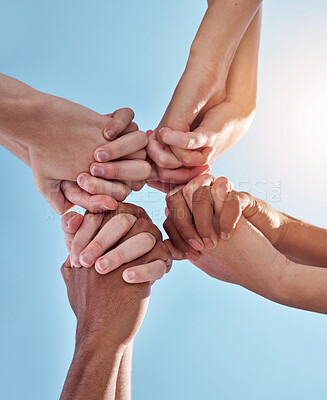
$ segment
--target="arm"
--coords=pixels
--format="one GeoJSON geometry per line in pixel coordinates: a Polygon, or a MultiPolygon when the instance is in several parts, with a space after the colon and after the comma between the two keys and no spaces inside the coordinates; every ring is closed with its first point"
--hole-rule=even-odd
{"type": "Polygon", "coordinates": [[[132,368],[133,346],[133,342],[128,345],[128,346],[125,350],[120,363],[118,375],[116,383],[116,395],[115,400],[131,400],[131,384],[132,368]]]}
{"type": "MultiPolygon", "coordinates": [[[[213,228],[219,235],[224,208],[234,200],[226,201],[226,197],[230,191],[227,178],[219,178],[210,186],[201,186],[200,176],[192,189],[190,185],[182,195],[171,194],[176,197],[169,204],[169,214],[164,226],[169,236],[171,242],[170,246],[172,253],[177,252],[187,257],[195,265],[214,278],[240,285],[252,291],[273,301],[289,306],[316,312],[327,313],[327,269],[315,266],[309,266],[295,263],[290,260],[275,247],[257,228],[241,215],[236,226],[228,240],[217,240],[214,246],[206,246],[202,243],[197,252],[182,235],[189,235],[192,239],[192,229],[196,229],[201,239],[203,232],[208,237],[213,228]],[[186,229],[182,224],[189,220],[189,214],[194,221],[194,226],[189,225],[186,229]],[[210,229],[207,228],[211,220],[210,229]],[[179,215],[179,219],[173,216],[179,215]]],[[[257,214],[253,213],[252,218],[256,215],[258,223],[260,217],[265,216],[266,220],[270,220],[271,226],[278,226],[278,222],[272,214],[257,214]]],[[[321,236],[317,230],[314,240],[322,239],[325,232],[321,236]]],[[[272,239],[275,233],[272,228],[267,231],[272,239]]],[[[316,251],[311,250],[310,251],[312,260],[316,251]]],[[[293,238],[294,246],[297,240],[293,238]]],[[[312,232],[311,228],[306,231],[312,232]]]]}
{"type": "Polygon", "coordinates": [[[102,337],[96,337],[100,335],[95,334],[86,339],[82,330],[77,329],[75,350],[73,358],[63,389],[60,399],[65,400],[76,399],[99,400],[104,399],[108,400],[115,399],[116,387],[116,382],[118,374],[119,366],[123,356],[124,348],[117,346],[106,346],[102,337]]]}
{"type": "MultiPolygon", "coordinates": [[[[189,60],[183,75],[176,89],[169,105],[156,131],[157,141],[154,136],[150,136],[147,150],[150,157],[156,163],[157,180],[175,182],[178,170],[174,171],[169,168],[177,168],[182,165],[189,166],[195,165],[200,166],[213,162],[218,156],[231,147],[246,133],[253,118],[256,105],[257,75],[257,69],[260,33],[261,29],[261,7],[256,12],[240,41],[225,79],[217,65],[218,61],[211,60],[216,55],[214,51],[209,60],[204,58],[209,56],[201,53],[208,50],[202,50],[201,41],[213,46],[215,42],[214,38],[210,40],[206,38],[203,26],[199,31],[199,36],[192,47],[189,60]],[[171,147],[161,148],[159,141],[171,147]]],[[[220,32],[213,18],[211,22],[212,29],[216,29],[219,37],[220,32]]],[[[189,180],[195,177],[190,175],[189,180]]]]}
{"type": "MultiPolygon", "coordinates": [[[[134,115],[131,109],[121,109],[110,115],[103,116],[87,108],[59,97],[40,92],[19,81],[4,75],[0,74],[0,143],[20,158],[28,165],[32,167],[36,187],[46,199],[56,212],[63,213],[73,206],[71,192],[72,185],[65,189],[60,185],[65,181],[76,182],[80,173],[91,170],[93,176],[89,176],[93,187],[86,192],[93,195],[89,202],[93,207],[90,211],[100,211],[106,209],[116,209],[119,198],[115,198],[117,191],[117,183],[109,188],[99,188],[95,176],[120,181],[119,186],[125,188],[126,184],[122,181],[138,181],[146,179],[151,174],[151,167],[144,159],[144,153],[140,154],[136,159],[126,160],[120,158],[145,149],[147,138],[144,132],[131,132],[137,130],[137,125],[131,121],[134,115]],[[127,135],[118,139],[115,146],[112,142],[109,150],[107,149],[108,141],[103,135],[103,129],[108,123],[121,134],[127,131],[127,135]],[[99,174],[99,165],[95,163],[94,157],[99,157],[99,152],[94,153],[96,148],[100,147],[104,150],[112,151],[110,161],[99,174]],[[128,152],[119,154],[119,160],[115,159],[114,147],[119,148],[127,139],[132,146],[122,146],[128,152]]],[[[82,205],[75,194],[74,204],[82,205]]]]}

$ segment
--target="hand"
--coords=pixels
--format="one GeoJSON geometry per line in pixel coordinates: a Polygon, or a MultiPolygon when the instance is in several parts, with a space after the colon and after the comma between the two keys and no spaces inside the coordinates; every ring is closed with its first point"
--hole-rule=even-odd
{"type": "MultiPolygon", "coordinates": [[[[102,134],[103,129],[109,122],[117,134],[130,133],[134,138],[131,142],[135,143],[135,136],[140,140],[136,152],[131,153],[125,152],[124,156],[131,160],[126,161],[112,162],[112,167],[114,171],[122,169],[124,173],[116,174],[118,179],[136,180],[128,186],[132,189],[140,188],[143,184],[145,179],[150,175],[151,167],[144,159],[147,140],[144,133],[133,132],[139,128],[132,121],[134,115],[133,111],[127,108],[118,110],[111,114],[103,116],[85,107],[61,98],[42,93],[21,82],[0,73],[0,142],[32,168],[36,186],[57,212],[62,214],[74,205],[73,201],[90,208],[94,211],[99,211],[117,207],[116,200],[106,194],[111,191],[107,188],[95,196],[90,196],[84,191],[77,191],[74,183],[81,172],[87,172],[94,159],[94,150],[101,145],[107,144],[107,140],[102,134]],[[131,176],[131,171],[137,167],[140,174],[131,176]],[[62,181],[71,181],[62,185],[62,181]]],[[[117,190],[121,199],[121,189],[130,190],[120,186],[117,190]]]]}
{"type": "MultiPolygon", "coordinates": [[[[110,170],[112,174],[116,174],[116,180],[108,180],[95,177],[88,173],[83,173],[78,176],[77,183],[68,181],[62,181],[61,188],[67,200],[74,204],[82,207],[93,213],[101,212],[109,210],[113,210],[117,208],[117,201],[121,201],[125,200],[132,190],[137,191],[143,187],[145,182],[143,179],[150,173],[147,170],[151,167],[146,161],[146,154],[145,147],[148,142],[147,135],[143,132],[138,131],[138,125],[134,122],[130,122],[129,126],[122,132],[117,128],[115,129],[121,136],[95,151],[95,158],[99,160],[103,158],[103,151],[107,156],[107,161],[112,160],[118,160],[105,163],[107,174],[110,170]],[[125,180],[139,177],[143,180],[125,180]],[[128,162],[122,160],[129,160],[128,162]]],[[[110,121],[112,126],[114,122],[123,129],[122,123],[124,115],[119,110],[113,114],[113,116],[110,121]]],[[[92,168],[96,164],[92,164],[92,168]]]]}
{"type": "Polygon", "coordinates": [[[106,274],[122,265],[135,260],[139,260],[136,266],[125,271],[123,277],[126,282],[133,283],[145,282],[149,281],[153,282],[161,277],[170,270],[172,262],[170,252],[162,240],[161,234],[157,227],[151,222],[144,210],[139,207],[125,203],[120,203],[116,211],[103,214],[86,214],[84,217],[76,213],[70,213],[65,215],[62,220],[62,225],[72,265],[88,267],[95,265],[95,269],[101,274],[106,274]],[[143,263],[140,257],[146,255],[147,262],[143,263]]]}
{"type": "MultiPolygon", "coordinates": [[[[289,261],[280,253],[271,244],[261,233],[243,217],[241,217],[233,235],[229,240],[218,240],[219,228],[219,223],[224,205],[224,193],[229,180],[225,178],[216,180],[211,187],[206,186],[206,191],[195,190],[194,195],[196,202],[192,204],[192,214],[184,198],[184,205],[179,208],[182,203],[180,198],[170,203],[168,217],[164,225],[170,239],[170,246],[172,253],[186,255],[192,263],[211,276],[225,281],[239,284],[264,296],[270,298],[276,295],[281,272],[289,261]],[[213,238],[211,229],[214,229],[216,236],[216,242],[206,247],[201,242],[201,237],[197,235],[197,239],[200,244],[197,255],[189,239],[186,243],[181,234],[185,229],[180,227],[180,221],[190,217],[186,213],[185,205],[197,228],[205,225],[205,221],[209,220],[208,216],[211,212],[211,228],[208,237],[213,238]]],[[[206,184],[212,183],[212,177],[208,176],[206,184]]],[[[201,182],[194,182],[195,189],[201,182]]]]}
{"type": "MultiPolygon", "coordinates": [[[[107,116],[102,116],[84,107],[64,99],[44,94],[37,94],[35,102],[38,106],[35,111],[37,115],[29,117],[34,121],[30,128],[32,133],[28,140],[28,144],[33,172],[37,189],[41,192],[58,213],[62,213],[73,205],[65,198],[61,189],[62,180],[76,181],[79,174],[83,171],[88,171],[94,159],[93,154],[96,147],[108,143],[102,134],[103,128],[111,117],[107,116]]],[[[125,128],[129,126],[133,117],[132,111],[128,109],[122,109],[117,113],[125,128]]],[[[148,171],[150,167],[145,161],[137,161],[145,164],[148,171]]],[[[110,202],[109,207],[113,207],[110,202]]]]}
{"type": "Polygon", "coordinates": [[[68,258],[62,267],[61,271],[66,284],[69,301],[77,319],[77,332],[81,340],[85,340],[91,337],[96,336],[101,343],[101,348],[118,346],[122,345],[126,346],[135,336],[140,327],[146,312],[150,293],[150,284],[129,285],[123,281],[121,276],[125,266],[105,276],[99,275],[94,268],[72,268],[68,258]]]}
{"type": "MultiPolygon", "coordinates": [[[[263,201],[252,196],[249,193],[233,191],[233,183],[226,178],[222,177],[217,179],[210,175],[204,175],[194,179],[181,190],[173,191],[167,195],[167,203],[168,209],[172,211],[168,218],[170,219],[185,242],[189,244],[196,250],[201,250],[204,245],[209,249],[215,247],[218,242],[218,234],[221,239],[227,240],[232,236],[239,220],[242,215],[254,226],[281,252],[283,248],[283,239],[285,235],[285,231],[289,217],[275,210],[269,205],[263,201]],[[211,194],[211,187],[214,183],[215,188],[219,188],[219,194],[223,204],[218,225],[214,226],[213,200],[211,194]],[[179,210],[177,214],[175,210],[179,210]]],[[[189,248],[184,245],[185,250],[189,248]]]]}
{"type": "MultiPolygon", "coordinates": [[[[211,37],[215,37],[217,29],[217,20],[221,12],[216,15],[217,7],[222,7],[221,2],[214,2],[215,11],[209,9],[192,48],[187,66],[164,116],[155,132],[157,143],[154,138],[150,138],[147,150],[149,155],[159,168],[177,168],[182,165],[189,166],[199,166],[212,163],[218,156],[236,143],[246,132],[254,116],[256,93],[256,76],[261,14],[258,10],[242,39],[242,24],[238,25],[231,31],[235,38],[229,42],[237,48],[226,50],[228,57],[215,46],[222,37],[210,41],[218,52],[217,60],[214,51],[210,51],[205,31],[213,31],[211,37]],[[169,149],[162,145],[170,145],[169,149]]],[[[252,11],[256,12],[258,4],[252,2],[242,17],[245,26],[253,17],[252,11]]]]}

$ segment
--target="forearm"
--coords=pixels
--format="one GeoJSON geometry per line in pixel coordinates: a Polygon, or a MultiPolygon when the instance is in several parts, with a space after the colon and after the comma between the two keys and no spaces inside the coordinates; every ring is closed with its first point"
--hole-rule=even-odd
{"type": "Polygon", "coordinates": [[[242,39],[237,50],[228,74],[227,85],[227,101],[233,101],[239,104],[247,111],[254,111],[256,104],[258,60],[261,28],[262,12],[262,7],[260,7],[256,13],[242,39]]]}
{"type": "Polygon", "coordinates": [[[125,350],[121,359],[116,385],[116,391],[115,400],[131,400],[131,381],[132,367],[133,345],[133,340],[125,350]]]}
{"type": "Polygon", "coordinates": [[[2,74],[0,74],[0,138],[7,137],[10,139],[26,145],[29,141],[32,130],[37,114],[37,100],[39,97],[40,92],[25,84],[15,79],[2,74]]]}
{"type": "Polygon", "coordinates": [[[213,65],[222,76],[223,81],[227,78],[228,71],[234,56],[242,38],[261,3],[259,0],[242,0],[237,2],[229,0],[214,0],[209,3],[209,7],[192,44],[189,62],[195,59],[197,63],[202,60],[203,64],[212,67],[213,65]]]}
{"type": "Polygon", "coordinates": [[[322,228],[317,227],[291,217],[283,214],[285,220],[281,237],[275,247],[289,258],[303,264],[314,265],[320,267],[327,267],[327,230],[322,228]]]}
{"type": "Polygon", "coordinates": [[[65,400],[75,399],[76,400],[115,400],[116,384],[119,367],[123,354],[124,348],[117,346],[107,345],[105,341],[100,337],[96,338],[92,337],[86,340],[80,340],[77,336],[76,343],[76,347],[74,355],[63,389],[60,399],[65,400]]]}
{"type": "Polygon", "coordinates": [[[284,305],[309,311],[327,314],[327,269],[319,267],[299,264],[289,261],[287,261],[287,265],[283,266],[278,283],[275,288],[273,300],[284,305]]]}

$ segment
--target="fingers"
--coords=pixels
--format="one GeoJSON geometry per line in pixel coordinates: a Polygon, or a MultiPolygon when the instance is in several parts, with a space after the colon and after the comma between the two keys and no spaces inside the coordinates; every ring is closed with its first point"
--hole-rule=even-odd
{"type": "Polygon", "coordinates": [[[176,157],[172,152],[170,148],[161,144],[156,140],[154,132],[149,135],[149,141],[146,149],[148,156],[152,159],[155,164],[161,168],[175,169],[181,167],[182,164],[176,157]]]}
{"type": "Polygon", "coordinates": [[[145,132],[138,131],[132,132],[120,137],[115,140],[96,149],[94,155],[96,161],[101,162],[105,162],[121,158],[128,155],[136,152],[145,148],[148,143],[148,138],[145,132]]]}
{"type": "Polygon", "coordinates": [[[214,214],[213,207],[213,200],[211,194],[211,188],[208,186],[202,186],[195,191],[192,198],[192,208],[193,216],[197,232],[202,239],[205,246],[209,249],[215,248],[218,242],[218,238],[213,225],[213,218],[214,214]]]}
{"type": "Polygon", "coordinates": [[[106,213],[106,215],[105,219],[113,218],[112,217],[112,216],[120,213],[124,213],[131,214],[135,216],[139,219],[139,218],[143,218],[147,220],[150,220],[149,216],[143,208],[129,203],[118,203],[118,205],[117,210],[106,213]]]}
{"type": "Polygon", "coordinates": [[[173,260],[182,260],[185,258],[184,254],[175,247],[170,240],[171,239],[166,239],[164,242],[169,250],[172,256],[173,260]]]}
{"type": "Polygon", "coordinates": [[[114,270],[124,264],[134,260],[149,252],[154,246],[156,242],[155,237],[151,234],[147,232],[142,232],[128,239],[124,242],[112,250],[96,261],[95,268],[100,274],[105,274],[110,272],[114,270]]]}
{"type": "Polygon", "coordinates": [[[198,175],[202,175],[208,173],[210,170],[210,166],[206,165],[205,166],[201,166],[189,168],[183,168],[183,167],[173,170],[160,168],[156,168],[158,179],[162,182],[179,184],[183,184],[187,183],[198,175]]]}
{"type": "Polygon", "coordinates": [[[223,239],[229,239],[233,234],[237,224],[241,216],[244,211],[251,203],[251,197],[246,193],[240,193],[233,191],[228,193],[224,202],[220,218],[220,237],[223,239]]]}
{"type": "Polygon", "coordinates": [[[158,181],[148,181],[147,184],[148,186],[163,192],[166,193],[167,193],[176,188],[182,189],[181,188],[181,186],[171,183],[166,183],[158,181]]]}
{"type": "MultiPolygon", "coordinates": [[[[224,177],[219,177],[213,184],[211,188],[211,193],[214,204],[214,213],[213,224],[214,228],[218,235],[220,235],[220,218],[222,213],[224,202],[229,192],[233,189],[233,185],[228,179],[224,177]]],[[[223,240],[225,238],[223,234],[223,240]]]]}
{"type": "Polygon", "coordinates": [[[191,245],[196,252],[197,255],[200,255],[197,252],[202,250],[204,246],[202,241],[200,237],[195,228],[193,221],[193,217],[183,196],[182,190],[178,192],[174,194],[167,197],[167,205],[169,212],[169,218],[173,223],[177,229],[180,235],[187,243],[191,245]]]}
{"type": "Polygon", "coordinates": [[[129,133],[131,132],[138,131],[139,129],[138,125],[136,125],[138,124],[132,121],[124,131],[123,134],[129,133]]]}
{"type": "Polygon", "coordinates": [[[81,206],[87,210],[92,213],[96,213],[103,212],[107,210],[113,210],[117,208],[117,201],[109,195],[103,194],[104,195],[98,194],[93,195],[78,186],[77,182],[67,181],[62,181],[61,186],[62,192],[68,201],[73,205],[81,206]]]}
{"type": "MultiPolygon", "coordinates": [[[[88,173],[83,173],[78,176],[77,180],[77,184],[83,189],[90,194],[105,195],[105,197],[109,197],[108,196],[114,200],[121,201],[125,200],[127,196],[131,193],[131,189],[125,184],[121,182],[110,181],[100,178],[94,177],[88,173]]],[[[115,208],[111,207],[110,209],[117,209],[117,203],[113,201],[112,204],[116,206],[115,208]]],[[[105,208],[101,211],[103,211],[109,208],[105,208]]]]}
{"type": "Polygon", "coordinates": [[[209,147],[207,147],[203,149],[199,150],[187,150],[181,149],[175,146],[171,146],[171,149],[175,156],[182,162],[184,166],[201,166],[209,163],[211,159],[211,155],[215,152],[209,147]]]}
{"type": "Polygon", "coordinates": [[[190,244],[189,244],[182,238],[174,224],[169,217],[164,223],[163,226],[166,232],[169,237],[170,241],[174,247],[175,248],[187,258],[192,261],[197,261],[199,258],[200,254],[192,248],[190,244]]]}
{"type": "Polygon", "coordinates": [[[71,250],[71,245],[76,233],[81,225],[83,221],[83,217],[82,215],[75,212],[69,212],[63,216],[61,221],[63,232],[64,230],[65,236],[65,241],[67,248],[70,253],[71,250]]]}
{"type": "Polygon", "coordinates": [[[156,225],[152,223],[149,219],[143,218],[138,218],[131,229],[128,232],[120,242],[121,243],[138,234],[143,232],[147,232],[152,234],[155,238],[157,242],[162,240],[162,235],[160,231],[156,225]]]}
{"type": "Polygon", "coordinates": [[[106,163],[92,163],[90,170],[92,175],[100,178],[118,180],[132,180],[136,181],[145,180],[151,175],[151,167],[149,163],[145,161],[141,160],[125,160],[121,161],[113,161],[106,163]]]}
{"type": "Polygon", "coordinates": [[[157,260],[146,264],[139,265],[130,269],[125,270],[123,273],[123,279],[128,283],[138,283],[149,282],[147,281],[153,282],[163,277],[167,270],[167,266],[164,260],[157,260]]]}
{"type": "Polygon", "coordinates": [[[98,231],[101,224],[103,220],[104,214],[96,214],[86,213],[84,217],[83,221],[78,231],[77,231],[73,241],[71,245],[71,249],[70,256],[71,264],[76,267],[81,267],[80,260],[79,262],[79,257],[81,253],[94,237],[98,231]]]}
{"type": "Polygon", "coordinates": [[[57,214],[62,215],[75,205],[66,197],[61,188],[61,180],[56,180],[50,179],[43,176],[36,171],[33,171],[33,174],[36,188],[44,197],[57,214]]]}
{"type": "Polygon", "coordinates": [[[120,158],[123,159],[128,159],[132,160],[135,159],[146,160],[147,156],[146,150],[143,149],[136,152],[120,158]]]}
{"type": "Polygon", "coordinates": [[[71,271],[71,267],[69,258],[69,256],[61,267],[61,273],[62,275],[66,285],[67,285],[67,281],[69,276],[69,274],[71,271]]]}
{"type": "Polygon", "coordinates": [[[85,267],[89,267],[95,264],[96,260],[100,257],[109,249],[121,239],[132,227],[136,221],[136,217],[130,214],[126,214],[122,213],[116,215],[104,224],[100,230],[80,254],[79,258],[80,264],[85,267]]]}
{"type": "Polygon", "coordinates": [[[196,190],[203,186],[211,186],[211,184],[215,181],[215,177],[209,174],[205,174],[196,177],[188,183],[183,187],[183,195],[186,202],[190,210],[192,211],[192,207],[193,195],[196,190]]]}
{"type": "Polygon", "coordinates": [[[124,271],[123,276],[124,280],[130,283],[154,282],[162,277],[166,273],[170,270],[172,263],[172,257],[170,252],[166,244],[160,241],[155,244],[154,248],[150,252],[140,259],[136,260],[137,264],[129,268],[124,271]]]}
{"type": "Polygon", "coordinates": [[[134,117],[134,111],[129,108],[123,108],[114,112],[111,116],[111,118],[107,124],[104,129],[104,137],[109,140],[112,140],[116,138],[119,134],[123,133],[125,129],[129,127],[129,125],[133,119],[134,117]]]}
{"type": "Polygon", "coordinates": [[[158,134],[160,135],[162,142],[168,145],[175,146],[182,149],[193,150],[205,147],[210,144],[208,135],[207,135],[202,132],[195,131],[191,132],[184,132],[164,127],[159,130],[158,134]]]}

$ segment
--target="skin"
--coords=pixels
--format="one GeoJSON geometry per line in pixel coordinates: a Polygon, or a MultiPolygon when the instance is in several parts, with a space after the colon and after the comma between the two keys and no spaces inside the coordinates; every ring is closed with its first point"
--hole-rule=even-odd
{"type": "MultiPolygon", "coordinates": [[[[125,203],[120,205],[116,211],[107,213],[103,219],[100,231],[105,229],[107,223],[118,215],[123,216],[129,215],[136,220],[129,232],[121,237],[118,243],[118,247],[126,243],[132,238],[142,233],[149,234],[157,239],[157,243],[151,250],[114,270],[108,274],[100,275],[94,267],[80,268],[71,267],[70,259],[62,266],[62,274],[66,283],[69,300],[77,319],[76,342],[74,357],[62,392],[61,399],[106,399],[127,400],[131,398],[131,375],[133,340],[140,327],[146,312],[150,291],[150,282],[139,284],[135,279],[132,286],[121,278],[126,276],[128,271],[138,270],[140,265],[152,265],[160,259],[171,260],[171,256],[167,248],[161,241],[161,235],[157,228],[152,224],[144,210],[139,207],[125,203]]],[[[80,227],[86,218],[76,213],[69,213],[69,220],[63,217],[63,223],[67,247],[70,253],[80,227]]]]}
{"type": "Polygon", "coordinates": [[[187,65],[164,116],[159,125],[149,137],[148,154],[153,161],[153,169],[151,186],[163,190],[167,189],[160,182],[186,183],[192,179],[177,182],[176,177],[180,171],[185,175],[185,167],[202,166],[212,163],[217,157],[237,142],[247,132],[254,115],[256,100],[257,67],[261,21],[260,1],[239,2],[221,1],[212,1],[192,45],[187,65]]]}
{"type": "Polygon", "coordinates": [[[170,270],[172,263],[171,255],[168,248],[162,241],[162,236],[159,230],[149,219],[144,210],[139,207],[126,203],[119,203],[117,210],[101,214],[95,214],[87,213],[84,217],[71,211],[62,218],[62,227],[65,233],[66,244],[70,254],[71,264],[77,267],[83,266],[87,268],[94,267],[99,274],[107,274],[125,264],[150,253],[153,260],[149,263],[138,265],[124,271],[123,278],[128,283],[154,282],[170,270]]]}
{"type": "MultiPolygon", "coordinates": [[[[276,211],[265,203],[246,194],[238,194],[233,191],[230,181],[226,178],[215,179],[207,175],[206,186],[201,186],[200,178],[186,189],[178,192],[182,196],[175,197],[175,201],[170,203],[169,214],[164,226],[170,238],[169,246],[172,252],[177,249],[177,259],[184,255],[195,265],[214,278],[240,285],[273,301],[289,306],[327,314],[327,297],[325,288],[327,283],[327,253],[324,246],[327,236],[327,231],[301,222],[276,211]],[[197,258],[188,256],[191,250],[190,237],[200,238],[204,235],[209,237],[212,233],[215,229],[217,241],[214,246],[204,246],[198,251],[197,258]],[[184,216],[186,206],[194,224],[187,226],[178,226],[180,219],[171,217],[172,211],[184,216]],[[221,227],[233,225],[230,236],[224,240],[220,237],[221,227]],[[243,215],[239,215],[240,210],[244,210],[243,215]],[[193,236],[196,229],[197,236],[193,236]],[[242,204],[240,199],[245,199],[242,204]]],[[[170,197],[177,196],[173,192],[170,197]]]]}
{"type": "Polygon", "coordinates": [[[10,77],[0,74],[0,142],[32,168],[36,187],[58,214],[62,214],[75,204],[89,207],[92,212],[117,208],[117,202],[127,195],[133,186],[128,181],[135,182],[138,188],[151,175],[151,166],[145,160],[144,148],[148,141],[145,133],[138,131],[137,125],[131,121],[135,114],[129,109],[121,109],[112,114],[103,116],[85,107],[61,98],[42,93],[10,77]],[[113,180],[120,184],[103,190],[92,181],[87,171],[91,170],[91,175],[99,175],[99,166],[94,157],[99,157],[99,151],[95,152],[98,147],[102,147],[111,154],[111,160],[101,174],[102,178],[113,180]],[[110,122],[119,134],[125,135],[108,145],[108,141],[103,135],[103,128],[110,122]],[[117,151],[127,140],[130,144],[127,151],[117,151]],[[85,186],[87,191],[78,188],[76,180],[81,186],[85,186]]]}

